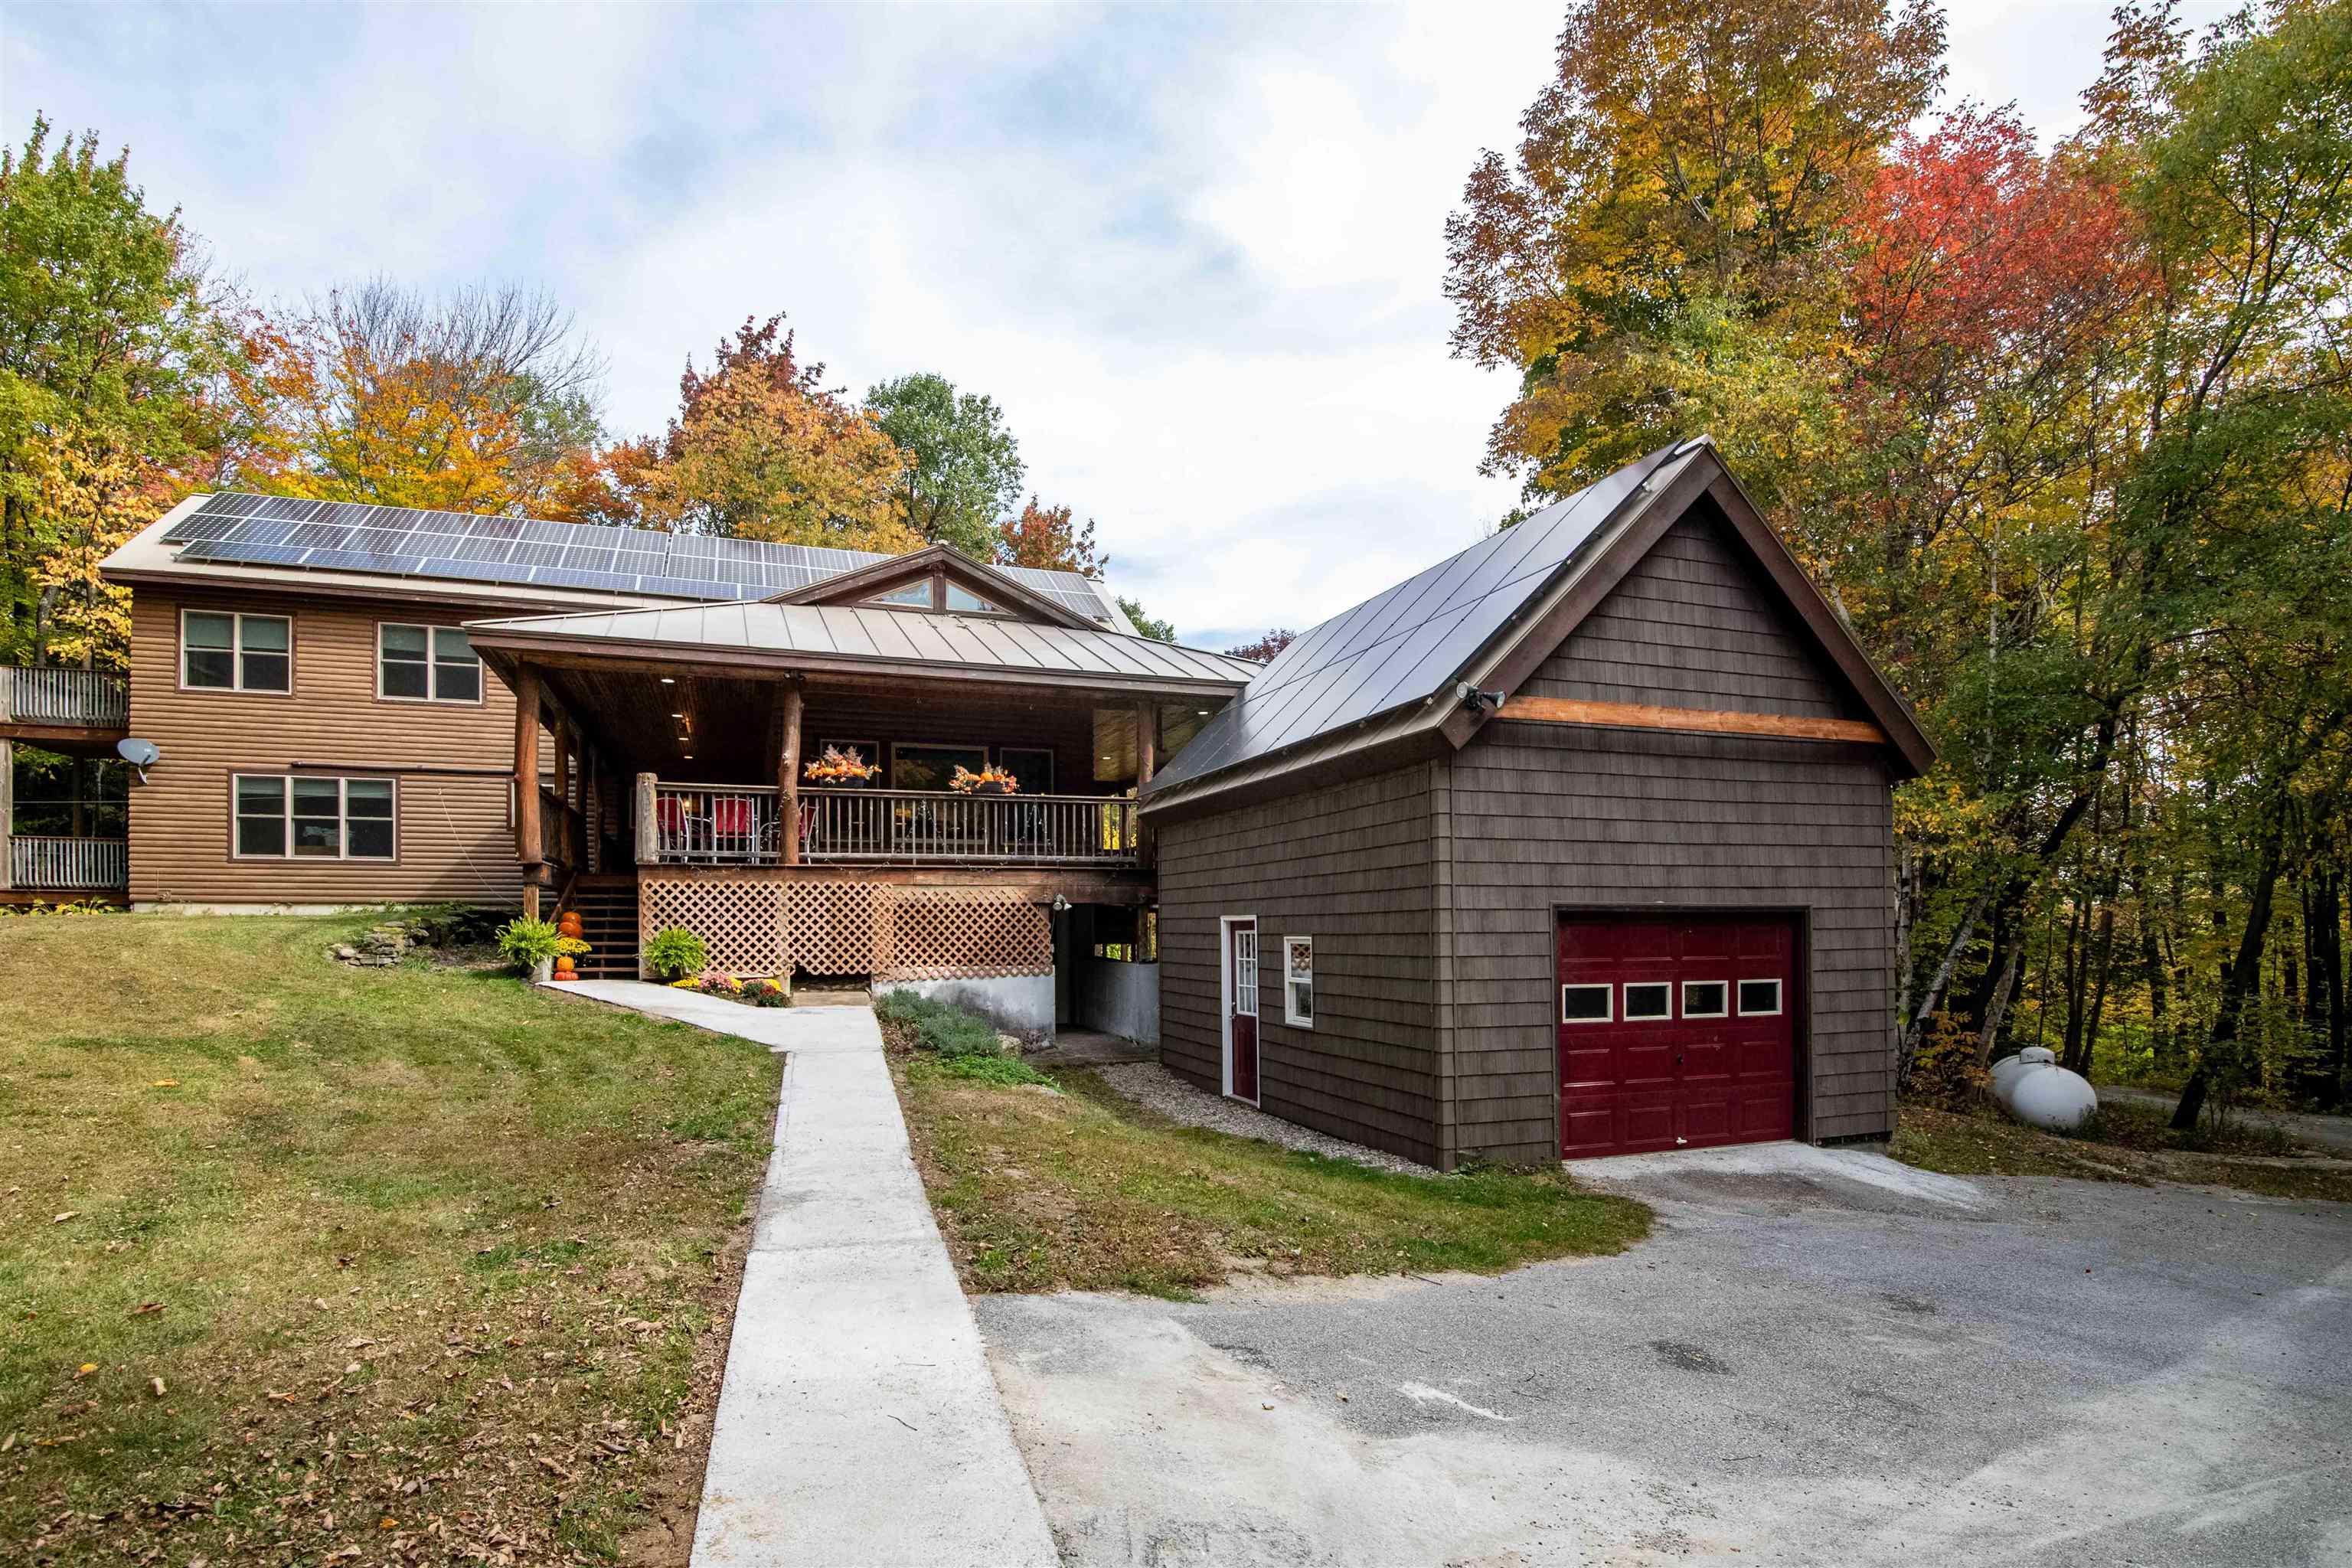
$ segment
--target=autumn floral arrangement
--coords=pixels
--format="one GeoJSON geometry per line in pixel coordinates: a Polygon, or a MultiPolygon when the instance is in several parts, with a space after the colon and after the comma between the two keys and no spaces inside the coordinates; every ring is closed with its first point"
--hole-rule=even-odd
{"type": "Polygon", "coordinates": [[[791,995],[780,980],[763,977],[741,978],[717,971],[707,972],[671,982],[671,988],[691,991],[754,1006],[779,1007],[791,1005],[791,995]]]}
{"type": "Polygon", "coordinates": [[[836,747],[827,747],[822,756],[804,765],[803,776],[806,781],[827,784],[860,783],[873,779],[880,771],[879,763],[866,763],[854,746],[845,752],[836,747]]]}
{"type": "Polygon", "coordinates": [[[1005,795],[1015,793],[1020,786],[1016,778],[1002,767],[989,765],[976,773],[958,765],[950,781],[950,789],[961,794],[1005,795]]]}

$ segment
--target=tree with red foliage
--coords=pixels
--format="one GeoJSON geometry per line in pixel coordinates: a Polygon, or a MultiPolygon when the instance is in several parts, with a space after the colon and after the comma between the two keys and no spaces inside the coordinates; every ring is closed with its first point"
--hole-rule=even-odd
{"type": "Polygon", "coordinates": [[[997,564],[1069,572],[1099,579],[1108,561],[1097,554],[1094,521],[1090,519],[1081,526],[1074,526],[1072,507],[1046,508],[1034,493],[1019,515],[998,522],[997,564]]]}
{"type": "Polygon", "coordinates": [[[1255,642],[1227,649],[1227,655],[1267,664],[1294,640],[1297,634],[1288,629],[1270,629],[1255,642]]]}

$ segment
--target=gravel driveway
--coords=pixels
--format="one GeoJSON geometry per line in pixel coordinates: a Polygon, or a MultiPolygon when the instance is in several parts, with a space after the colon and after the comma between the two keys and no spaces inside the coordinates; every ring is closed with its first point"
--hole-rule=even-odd
{"type": "Polygon", "coordinates": [[[982,1297],[974,1302],[1021,1447],[1068,1563],[1087,1563],[1653,1564],[1704,1560],[1784,1564],[2347,1564],[2352,1549],[2352,1207],[2170,1187],[1930,1177],[1874,1156],[1779,1146],[1610,1162],[1611,1182],[1657,1205],[1662,1225],[1651,1241],[1617,1258],[1536,1266],[1496,1279],[1265,1283],[1197,1305],[1094,1296],[982,1297]]]}

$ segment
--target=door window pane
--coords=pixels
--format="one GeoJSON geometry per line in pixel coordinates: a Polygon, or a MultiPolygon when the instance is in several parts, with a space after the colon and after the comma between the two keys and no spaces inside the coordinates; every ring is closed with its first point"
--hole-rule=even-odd
{"type": "Polygon", "coordinates": [[[188,686],[226,689],[234,686],[234,655],[235,618],[229,615],[190,612],[184,620],[184,681],[188,686]]]}
{"type": "Polygon", "coordinates": [[[1626,1020],[1662,1019],[1671,1017],[1671,984],[1661,983],[1627,984],[1624,987],[1624,1016],[1626,1020]]]}

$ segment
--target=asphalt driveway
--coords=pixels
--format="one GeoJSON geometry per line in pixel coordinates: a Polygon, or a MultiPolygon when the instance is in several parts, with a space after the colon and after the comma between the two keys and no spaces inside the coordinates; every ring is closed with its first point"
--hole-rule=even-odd
{"type": "Polygon", "coordinates": [[[1501,1279],[1268,1285],[1197,1305],[1090,1296],[979,1298],[975,1304],[1013,1428],[1067,1563],[1091,1563],[1649,1564],[1713,1560],[1773,1563],[2338,1564],[2352,1563],[2352,1206],[2035,1178],[1957,1182],[1863,1156],[1783,1146],[1612,1163],[1612,1180],[1660,1207],[1654,1238],[1619,1258],[1534,1267],[1501,1279]]]}

